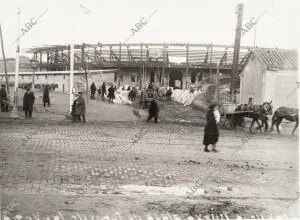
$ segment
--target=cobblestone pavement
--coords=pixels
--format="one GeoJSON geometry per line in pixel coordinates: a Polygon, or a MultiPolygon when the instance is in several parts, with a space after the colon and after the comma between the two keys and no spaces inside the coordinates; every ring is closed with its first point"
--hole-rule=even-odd
{"type": "Polygon", "coordinates": [[[166,213],[183,217],[190,216],[220,214],[225,213],[230,217],[237,215],[251,216],[282,215],[295,216],[297,211],[298,173],[298,162],[297,151],[298,137],[284,132],[281,136],[274,134],[265,135],[258,133],[251,135],[243,144],[241,140],[246,134],[241,131],[230,131],[222,130],[218,147],[219,153],[204,153],[202,143],[203,127],[169,124],[159,124],[139,122],[105,122],[90,124],[52,124],[11,121],[11,123],[0,123],[0,172],[2,192],[1,197],[2,213],[10,217],[17,215],[37,217],[38,216],[67,216],[76,215],[79,220],[83,216],[112,216],[120,215],[126,219],[130,216],[148,214],[153,216],[166,213]]]}

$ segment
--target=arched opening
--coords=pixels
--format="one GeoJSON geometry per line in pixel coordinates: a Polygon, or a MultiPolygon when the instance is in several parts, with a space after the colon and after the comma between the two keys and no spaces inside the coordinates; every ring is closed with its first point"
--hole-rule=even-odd
{"type": "Polygon", "coordinates": [[[174,70],[170,73],[169,78],[169,86],[174,88],[177,89],[175,88],[181,89],[182,87],[182,73],[178,70],[174,70]]]}

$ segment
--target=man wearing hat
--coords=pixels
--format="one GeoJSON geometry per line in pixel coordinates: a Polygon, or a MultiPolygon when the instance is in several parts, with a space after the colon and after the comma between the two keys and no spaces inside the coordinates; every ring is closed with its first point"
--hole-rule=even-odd
{"type": "Polygon", "coordinates": [[[81,120],[81,115],[82,117],[82,122],[85,123],[86,123],[86,117],[85,119],[86,110],[85,101],[82,95],[82,92],[78,92],[78,98],[76,99],[75,112],[75,116],[77,116],[80,122],[81,120]]]}
{"type": "Polygon", "coordinates": [[[32,118],[33,105],[35,100],[35,98],[34,93],[30,91],[30,87],[29,85],[26,89],[26,92],[24,93],[23,102],[23,109],[25,112],[25,117],[28,118],[32,118]]]}
{"type": "Polygon", "coordinates": [[[217,152],[216,148],[216,144],[218,141],[219,134],[217,125],[220,121],[220,114],[218,110],[218,105],[215,103],[214,103],[210,105],[206,116],[207,121],[204,132],[204,136],[203,143],[205,146],[204,151],[206,152],[210,152],[208,149],[208,145],[212,144],[212,150],[213,152],[217,152]]]}

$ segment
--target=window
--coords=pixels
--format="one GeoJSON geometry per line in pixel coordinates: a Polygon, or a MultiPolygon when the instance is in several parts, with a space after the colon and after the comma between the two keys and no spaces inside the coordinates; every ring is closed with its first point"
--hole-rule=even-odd
{"type": "Polygon", "coordinates": [[[39,75],[37,75],[37,81],[39,79],[39,75]]]}
{"type": "Polygon", "coordinates": [[[45,75],[45,79],[47,79],[47,75],[45,75]]]}

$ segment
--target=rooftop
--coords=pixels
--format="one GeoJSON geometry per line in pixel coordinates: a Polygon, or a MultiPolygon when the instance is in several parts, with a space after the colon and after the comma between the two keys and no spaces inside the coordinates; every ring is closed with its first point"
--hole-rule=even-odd
{"type": "Polygon", "coordinates": [[[298,67],[298,52],[297,50],[277,49],[268,49],[258,48],[260,49],[255,49],[252,51],[259,59],[263,64],[265,68],[270,70],[274,69],[279,70],[284,70],[297,69],[298,67]]]}

